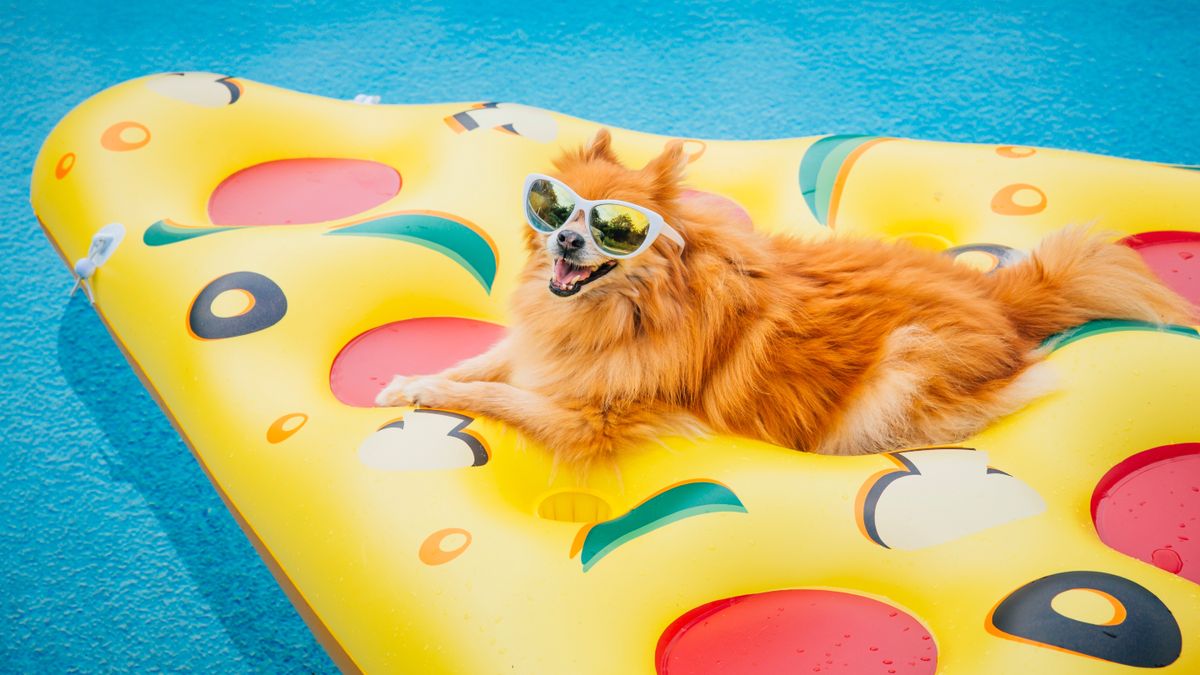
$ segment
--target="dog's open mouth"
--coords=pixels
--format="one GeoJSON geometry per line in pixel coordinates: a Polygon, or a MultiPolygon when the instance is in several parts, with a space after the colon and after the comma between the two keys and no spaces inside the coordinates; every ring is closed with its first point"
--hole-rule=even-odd
{"type": "Polygon", "coordinates": [[[618,263],[614,260],[609,260],[597,266],[585,266],[577,265],[560,257],[554,259],[553,270],[549,285],[550,291],[559,297],[565,297],[575,294],[585,285],[611,271],[618,263]]]}

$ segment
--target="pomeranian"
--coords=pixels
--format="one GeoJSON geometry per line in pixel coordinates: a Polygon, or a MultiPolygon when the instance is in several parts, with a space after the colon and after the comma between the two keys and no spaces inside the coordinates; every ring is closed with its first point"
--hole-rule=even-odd
{"type": "Polygon", "coordinates": [[[751,437],[800,450],[837,455],[854,455],[960,441],[1054,388],[1040,345],[1046,337],[1095,318],[1129,319],[1160,323],[1189,323],[1195,314],[1190,303],[1160,284],[1134,251],[1074,226],[1050,235],[1028,259],[988,274],[959,265],[946,256],[905,245],[842,238],[808,241],[735,227],[681,199],[681,178],[688,159],[677,140],[640,170],[625,168],[611,149],[611,135],[603,129],[586,146],[558,158],[553,175],[528,177],[523,192],[529,255],[512,302],[512,322],[506,337],[489,351],[434,376],[397,377],[377,396],[378,405],[416,405],[472,411],[512,425],[571,464],[587,466],[662,435],[706,431],[751,437]]]}

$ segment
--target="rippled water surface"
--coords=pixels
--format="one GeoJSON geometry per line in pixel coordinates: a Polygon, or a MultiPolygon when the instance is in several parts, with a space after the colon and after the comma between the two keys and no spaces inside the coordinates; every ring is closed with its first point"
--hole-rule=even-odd
{"type": "Polygon", "coordinates": [[[199,70],[220,72],[334,97],[377,94],[387,103],[490,100],[518,101],[629,128],[685,136],[748,139],[846,132],[1060,147],[1175,163],[1200,163],[1200,2],[963,2],[655,3],[639,8],[625,2],[552,3],[522,2],[485,10],[482,3],[303,3],[289,7],[219,0],[191,8],[176,2],[5,2],[0,8],[0,154],[0,604],[0,671],[195,669],[210,672],[290,672],[334,670],[165,419],[138,382],[86,303],[66,297],[70,277],[40,232],[28,205],[29,172],[41,140],[71,107],[97,90],[152,71],[199,70]]]}

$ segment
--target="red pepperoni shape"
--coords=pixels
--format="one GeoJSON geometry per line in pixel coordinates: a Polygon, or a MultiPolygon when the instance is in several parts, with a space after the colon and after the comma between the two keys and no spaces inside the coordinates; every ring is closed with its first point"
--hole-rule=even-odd
{"type": "Polygon", "coordinates": [[[1183,443],[1152,448],[1129,457],[1108,471],[1097,484],[1092,497],[1092,518],[1101,540],[1112,548],[1200,584],[1200,443],[1183,443]]]}
{"type": "Polygon", "coordinates": [[[266,162],[243,169],[225,178],[210,195],[208,210],[212,224],[222,226],[242,226],[315,223],[348,217],[369,210],[389,200],[400,192],[401,176],[394,168],[374,161],[338,158],[297,158],[266,162]]]}
{"type": "Polygon", "coordinates": [[[849,673],[862,674],[898,672],[925,675],[936,672],[937,648],[928,631],[912,616],[879,600],[844,592],[802,589],[774,591],[719,600],[698,607],[682,615],[668,627],[659,640],[656,655],[656,667],[658,675],[688,675],[806,673],[849,673]]]}
{"type": "Polygon", "coordinates": [[[1121,240],[1121,242],[1137,251],[1146,263],[1165,284],[1200,308],[1200,233],[1179,231],[1155,231],[1132,235],[1121,240]]]}
{"type": "Polygon", "coordinates": [[[504,327],[484,321],[451,317],[428,317],[400,321],[377,327],[359,335],[346,344],[334,360],[330,373],[330,386],[334,395],[345,404],[358,407],[373,407],[376,395],[397,375],[425,375],[434,374],[461,361],[484,352],[504,336],[504,327]]]}

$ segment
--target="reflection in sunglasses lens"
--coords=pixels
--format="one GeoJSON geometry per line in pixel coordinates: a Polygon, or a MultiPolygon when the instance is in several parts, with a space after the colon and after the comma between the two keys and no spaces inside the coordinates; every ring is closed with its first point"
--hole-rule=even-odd
{"type": "Polygon", "coordinates": [[[575,202],[573,196],[560,185],[545,179],[537,179],[532,182],[526,197],[526,207],[531,223],[537,229],[548,232],[558,229],[567,221],[575,209],[575,202]]]}
{"type": "Polygon", "coordinates": [[[592,209],[590,223],[592,234],[599,247],[607,252],[619,255],[628,255],[640,247],[648,235],[650,224],[649,218],[640,211],[624,206],[612,204],[600,204],[592,209]]]}

